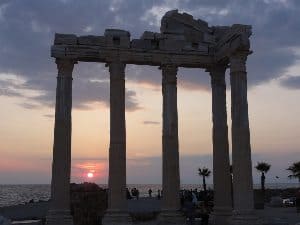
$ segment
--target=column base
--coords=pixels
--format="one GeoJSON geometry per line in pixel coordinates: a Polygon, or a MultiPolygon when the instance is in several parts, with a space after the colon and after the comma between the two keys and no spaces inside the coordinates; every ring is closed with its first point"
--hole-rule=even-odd
{"type": "Polygon", "coordinates": [[[73,218],[71,215],[70,210],[50,210],[47,212],[46,219],[46,225],[73,225],[73,218]]]}
{"type": "Polygon", "coordinates": [[[212,212],[212,217],[213,225],[230,225],[232,214],[232,208],[230,207],[215,207],[213,213],[212,212]]]}
{"type": "Polygon", "coordinates": [[[254,210],[239,211],[235,210],[233,213],[231,221],[231,225],[262,225],[263,223],[263,221],[256,215],[255,214],[254,210]]]}
{"type": "Polygon", "coordinates": [[[132,219],[128,213],[123,211],[119,211],[107,210],[102,220],[102,225],[132,225],[132,219]]]}
{"type": "Polygon", "coordinates": [[[162,210],[158,217],[158,225],[184,225],[186,224],[186,220],[184,216],[181,212],[182,211],[168,210],[162,210]]]}

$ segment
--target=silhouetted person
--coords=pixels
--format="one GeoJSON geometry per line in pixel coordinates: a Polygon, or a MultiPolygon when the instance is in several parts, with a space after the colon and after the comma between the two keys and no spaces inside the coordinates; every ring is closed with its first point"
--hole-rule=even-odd
{"type": "Polygon", "coordinates": [[[132,197],[128,188],[126,188],[126,193],[127,199],[132,199],[132,197]]]}
{"type": "Polygon", "coordinates": [[[161,197],[161,192],[158,188],[158,192],[157,197],[159,200],[161,197]]]}
{"type": "Polygon", "coordinates": [[[148,191],[149,196],[151,199],[152,195],[152,192],[151,187],[148,191]]]}

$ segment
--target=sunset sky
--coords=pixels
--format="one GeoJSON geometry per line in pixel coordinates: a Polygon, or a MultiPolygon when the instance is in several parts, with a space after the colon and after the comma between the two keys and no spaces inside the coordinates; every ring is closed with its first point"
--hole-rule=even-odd
{"type": "MultiPolygon", "coordinates": [[[[272,165],[266,182],[297,182],[288,179],[286,168],[292,163],[300,160],[300,3],[296,0],[167,0],[0,0],[0,116],[1,120],[0,133],[0,184],[50,183],[53,137],[55,92],[57,71],[54,59],[50,57],[50,47],[53,42],[55,33],[73,33],[79,35],[103,35],[106,28],[116,28],[130,31],[132,38],[139,38],[145,30],[159,32],[161,18],[166,11],[178,8],[180,12],[186,12],[213,25],[249,24],[253,26],[253,34],[251,38],[251,47],[253,54],[248,57],[248,96],[253,166],[259,161],[266,161],[272,165]]],[[[109,73],[104,64],[90,63],[79,63],[74,67],[73,78],[72,182],[90,181],[107,184],[109,135],[109,73]],[[89,172],[95,175],[91,178],[86,177],[89,172]]],[[[162,111],[161,72],[157,67],[126,65],[126,84],[127,168],[127,183],[161,183],[161,159],[162,111]]],[[[178,104],[181,183],[201,183],[196,168],[204,166],[212,168],[212,144],[211,131],[212,127],[210,77],[203,69],[188,69],[180,68],[178,74],[178,104]]],[[[228,124],[230,129],[230,92],[229,75],[227,70],[227,100],[228,124]]],[[[259,174],[254,170],[254,182],[259,183],[259,174]]]]}

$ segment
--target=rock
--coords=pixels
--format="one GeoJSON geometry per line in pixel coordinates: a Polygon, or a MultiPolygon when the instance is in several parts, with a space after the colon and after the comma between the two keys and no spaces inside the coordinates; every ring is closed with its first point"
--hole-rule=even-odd
{"type": "Polygon", "coordinates": [[[0,215],[0,225],[11,225],[11,221],[8,219],[0,215]]]}

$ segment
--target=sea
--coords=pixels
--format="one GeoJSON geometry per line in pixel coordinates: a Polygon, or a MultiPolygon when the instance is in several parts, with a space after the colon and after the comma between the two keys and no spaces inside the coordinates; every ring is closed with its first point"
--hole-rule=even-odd
{"type": "MultiPolygon", "coordinates": [[[[16,205],[28,203],[31,199],[36,202],[39,201],[45,201],[49,200],[50,196],[50,184],[34,184],[14,185],[8,184],[10,185],[0,185],[0,207],[16,205]]],[[[137,188],[140,193],[140,197],[144,197],[148,196],[148,191],[150,188],[153,192],[154,197],[159,189],[160,191],[162,188],[161,184],[128,184],[127,186],[130,190],[133,188],[137,188]]],[[[295,188],[299,187],[299,184],[291,183],[273,183],[271,184],[266,184],[266,188],[277,189],[291,188],[295,188]]],[[[180,189],[186,189],[188,190],[197,188],[198,190],[202,190],[202,185],[196,184],[183,184],[180,189]]],[[[103,188],[107,188],[107,185],[103,184],[98,185],[103,188]]],[[[254,188],[258,188],[261,186],[255,183],[254,188]]],[[[208,188],[212,188],[212,184],[207,184],[208,188]]]]}

